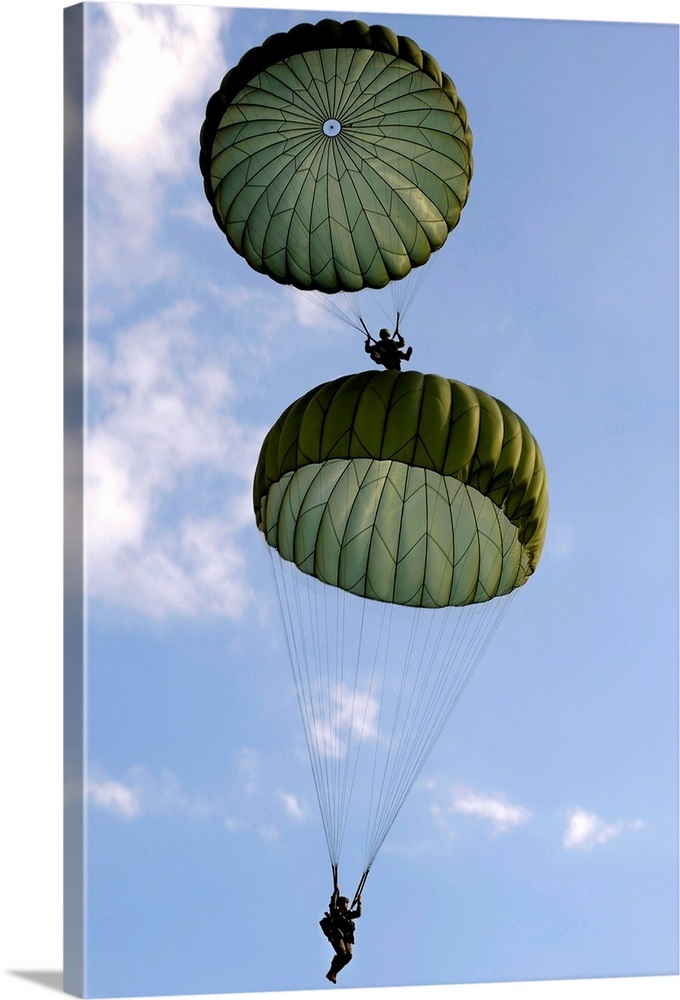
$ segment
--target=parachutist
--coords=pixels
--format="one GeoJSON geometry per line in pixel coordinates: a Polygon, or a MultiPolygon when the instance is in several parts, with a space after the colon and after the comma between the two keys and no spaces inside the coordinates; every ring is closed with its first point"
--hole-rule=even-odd
{"type": "Polygon", "coordinates": [[[323,930],[333,947],[335,954],[326,977],[331,983],[336,983],[337,973],[351,961],[354,941],[355,919],[361,916],[361,894],[357,895],[355,908],[349,910],[349,898],[339,895],[339,888],[336,884],[329,905],[329,909],[320,923],[323,930]]]}
{"type": "Polygon", "coordinates": [[[366,333],[365,350],[376,364],[381,365],[389,371],[401,371],[401,360],[409,361],[412,353],[412,346],[404,352],[405,340],[399,332],[399,313],[397,313],[397,320],[394,333],[390,334],[389,329],[383,328],[379,334],[379,341],[372,338],[365,324],[361,321],[366,333]]]}

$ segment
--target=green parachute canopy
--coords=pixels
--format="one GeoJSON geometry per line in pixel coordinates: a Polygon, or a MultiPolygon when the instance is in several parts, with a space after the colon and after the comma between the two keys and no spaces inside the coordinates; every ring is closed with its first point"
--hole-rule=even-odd
{"type": "Polygon", "coordinates": [[[255,476],[254,503],[257,522],[268,543],[303,572],[362,597],[417,607],[458,606],[486,601],[523,585],[535,569],[543,546],[548,511],[547,482],[540,449],[523,421],[506,405],[478,389],[439,376],[408,372],[367,372],[347,376],[319,386],[288,407],[265,438],[255,476]]]}
{"type": "Polygon", "coordinates": [[[414,42],[384,27],[353,20],[342,23],[326,18],[316,24],[300,24],[287,33],[277,33],[244,55],[209,101],[201,133],[200,163],[206,193],[216,220],[232,247],[256,270],[276,280],[303,289],[330,293],[382,287],[428,261],[455,227],[467,198],[473,165],[467,114],[452,82],[433,58],[414,42]]]}
{"type": "Polygon", "coordinates": [[[514,594],[536,569],[544,541],[548,511],[547,480],[539,447],[523,421],[503,403],[463,383],[417,372],[362,372],[319,385],[289,406],[265,437],[254,479],[254,512],[269,553],[319,806],[335,880],[340,857],[363,852],[361,885],[430,752],[488,646],[514,594]]]}

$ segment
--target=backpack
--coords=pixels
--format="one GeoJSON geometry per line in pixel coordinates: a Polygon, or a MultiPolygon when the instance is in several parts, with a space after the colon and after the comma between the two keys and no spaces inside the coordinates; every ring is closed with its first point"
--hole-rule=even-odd
{"type": "Polygon", "coordinates": [[[319,922],[322,931],[326,937],[330,940],[331,932],[333,928],[333,922],[330,915],[327,911],[319,922]]]}

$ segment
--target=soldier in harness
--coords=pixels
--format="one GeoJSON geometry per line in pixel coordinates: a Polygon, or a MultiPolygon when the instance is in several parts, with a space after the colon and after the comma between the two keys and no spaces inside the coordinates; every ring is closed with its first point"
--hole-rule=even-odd
{"type": "Polygon", "coordinates": [[[354,920],[361,916],[361,894],[356,895],[356,908],[349,909],[349,898],[339,895],[339,889],[336,883],[330,902],[329,909],[320,923],[321,927],[336,951],[326,978],[336,984],[337,973],[351,961],[355,927],[354,920]]]}
{"type": "Polygon", "coordinates": [[[404,352],[405,340],[399,332],[399,313],[397,313],[397,320],[394,333],[390,334],[389,330],[385,328],[380,331],[378,340],[372,338],[363,320],[361,320],[366,335],[365,350],[376,364],[383,366],[388,370],[401,370],[401,361],[410,359],[412,352],[412,346],[404,352]]]}

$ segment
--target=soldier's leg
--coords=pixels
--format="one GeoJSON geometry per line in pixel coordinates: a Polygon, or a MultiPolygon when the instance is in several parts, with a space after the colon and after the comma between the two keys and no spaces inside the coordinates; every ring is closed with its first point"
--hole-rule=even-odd
{"type": "Polygon", "coordinates": [[[340,954],[340,948],[343,943],[341,938],[333,936],[329,938],[335,953],[331,963],[331,965],[326,977],[335,983],[337,973],[342,966],[339,962],[340,954]]]}
{"type": "Polygon", "coordinates": [[[343,961],[343,966],[347,964],[352,960],[353,954],[353,948],[352,943],[344,942],[344,947],[345,953],[343,961]]]}
{"type": "Polygon", "coordinates": [[[352,960],[352,945],[340,939],[333,943],[336,953],[331,964],[331,974],[336,975],[346,965],[352,960]]]}

